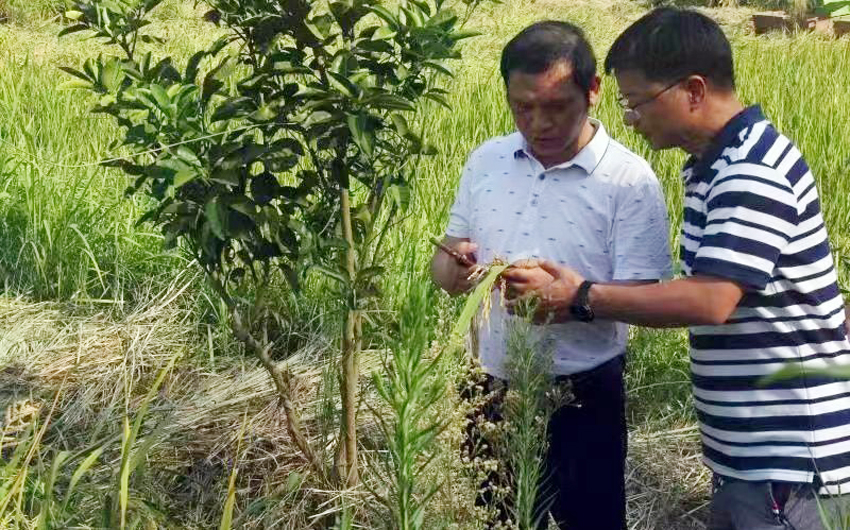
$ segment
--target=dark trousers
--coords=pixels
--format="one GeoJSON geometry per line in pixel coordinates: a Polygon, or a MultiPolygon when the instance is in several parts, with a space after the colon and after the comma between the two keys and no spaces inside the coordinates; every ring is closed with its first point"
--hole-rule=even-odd
{"type": "Polygon", "coordinates": [[[824,530],[828,528],[846,528],[846,519],[850,505],[850,495],[818,496],[818,486],[810,483],[769,482],[765,481],[755,482],[726,478],[715,474],[713,481],[713,492],[708,526],[709,530],[824,530]]]}
{"type": "MultiPolygon", "coordinates": [[[[544,482],[541,486],[539,497],[547,502],[550,513],[561,529],[578,530],[622,530],[626,529],[625,506],[625,465],[627,438],[625,416],[624,359],[620,356],[592,370],[569,376],[575,398],[571,403],[556,410],[548,424],[548,447],[544,482]]],[[[485,415],[489,421],[501,421],[500,398],[496,398],[492,406],[485,410],[485,415]]],[[[488,502],[486,495],[478,502],[488,502]]]]}

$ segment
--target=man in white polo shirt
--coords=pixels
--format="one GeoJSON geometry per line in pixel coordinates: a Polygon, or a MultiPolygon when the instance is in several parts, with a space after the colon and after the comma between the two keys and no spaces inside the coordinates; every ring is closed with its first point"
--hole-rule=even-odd
{"type": "MultiPolygon", "coordinates": [[[[486,264],[497,256],[511,262],[525,258],[541,258],[572,266],[597,282],[654,282],[670,274],[670,261],[667,214],[660,183],[646,162],[609,137],[602,124],[587,115],[599,97],[600,83],[593,52],[580,29],[568,23],[549,21],[528,26],[505,46],[500,70],[506,84],[508,100],[518,132],[489,140],[471,154],[464,169],[446,233],[445,243],[477,263],[486,264]]],[[[620,530],[625,528],[624,464],[626,449],[623,372],[628,327],[611,321],[598,320],[592,323],[551,324],[539,330],[552,353],[555,376],[571,379],[576,402],[557,411],[550,422],[547,462],[547,493],[553,494],[551,513],[561,526],[575,530],[620,530]]],[[[505,379],[506,323],[511,317],[494,301],[489,324],[480,328],[479,355],[484,369],[491,378],[505,379]]],[[[444,252],[436,252],[431,269],[436,283],[454,295],[469,290],[469,269],[444,252]]]]}

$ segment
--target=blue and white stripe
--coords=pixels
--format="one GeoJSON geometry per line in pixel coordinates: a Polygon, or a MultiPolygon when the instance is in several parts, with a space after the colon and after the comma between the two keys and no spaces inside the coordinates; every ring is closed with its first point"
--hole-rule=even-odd
{"type": "Polygon", "coordinates": [[[850,383],[832,375],[811,374],[765,385],[763,379],[791,362],[810,370],[850,366],[850,346],[844,325],[845,312],[813,177],[800,152],[765,119],[758,107],[750,107],[730,122],[702,159],[689,161],[683,172],[686,188],[680,257],[685,275],[712,275],[736,281],[745,288],[745,295],[729,320],[720,326],[692,326],[690,335],[692,378],[706,464],[719,474],[738,479],[807,482],[818,480],[824,493],[850,493],[850,383]]]}

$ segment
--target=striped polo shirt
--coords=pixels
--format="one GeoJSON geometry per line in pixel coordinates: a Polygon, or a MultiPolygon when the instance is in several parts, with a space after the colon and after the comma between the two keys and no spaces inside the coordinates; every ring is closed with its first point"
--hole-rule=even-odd
{"type": "Polygon", "coordinates": [[[692,381],[706,464],[719,475],[749,481],[816,482],[824,493],[850,492],[850,382],[833,377],[813,374],[765,385],[762,378],[793,362],[808,370],[850,365],[850,346],[844,325],[845,313],[813,175],[797,148],[768,122],[757,105],[744,110],[727,124],[701,159],[690,159],[682,172],[686,188],[681,247],[684,274],[727,278],[744,287],[744,296],[727,322],[716,326],[692,326],[690,332],[692,381]]]}

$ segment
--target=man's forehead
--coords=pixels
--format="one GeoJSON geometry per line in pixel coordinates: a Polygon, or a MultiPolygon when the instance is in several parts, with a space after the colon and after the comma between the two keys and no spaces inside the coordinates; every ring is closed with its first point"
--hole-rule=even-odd
{"type": "Polygon", "coordinates": [[[566,81],[571,81],[573,72],[573,67],[567,60],[561,60],[551,65],[545,72],[539,75],[539,81],[543,87],[550,88],[560,85],[566,81]]]}
{"type": "Polygon", "coordinates": [[[553,85],[571,79],[573,72],[573,68],[570,62],[565,59],[561,59],[551,64],[544,70],[539,72],[529,72],[518,69],[511,72],[509,77],[509,81],[516,80],[521,80],[526,81],[533,80],[540,83],[545,83],[553,85]]]}
{"type": "Polygon", "coordinates": [[[621,93],[625,94],[645,91],[648,88],[656,84],[648,79],[643,73],[637,70],[629,70],[619,71],[615,70],[614,75],[621,93]]]}
{"type": "Polygon", "coordinates": [[[528,89],[547,91],[560,91],[565,85],[573,82],[573,69],[571,64],[564,59],[553,64],[543,72],[534,74],[520,71],[512,72],[509,78],[509,87],[515,89],[528,89]]]}

